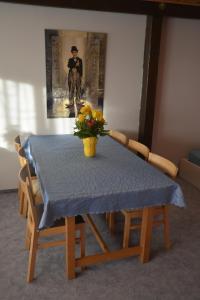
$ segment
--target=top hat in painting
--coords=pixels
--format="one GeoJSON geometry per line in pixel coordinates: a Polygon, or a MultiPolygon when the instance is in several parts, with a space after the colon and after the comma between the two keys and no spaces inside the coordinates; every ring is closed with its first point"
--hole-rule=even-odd
{"type": "Polygon", "coordinates": [[[75,52],[74,51],[78,52],[78,50],[76,46],[72,46],[71,48],[71,52],[75,52]]]}

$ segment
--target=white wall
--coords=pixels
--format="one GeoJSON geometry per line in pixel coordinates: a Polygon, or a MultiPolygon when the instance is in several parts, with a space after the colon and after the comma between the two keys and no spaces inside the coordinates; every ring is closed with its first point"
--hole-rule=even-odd
{"type": "Polygon", "coordinates": [[[181,157],[185,157],[191,149],[200,148],[200,20],[192,20],[168,18],[164,26],[164,30],[162,40],[158,86],[157,92],[155,118],[152,150],[169,158],[178,163],[181,157]]]}
{"type": "Polygon", "coordinates": [[[139,115],[142,80],[142,71],[146,16],[134,15],[63,9],[0,3],[0,189],[16,188],[17,184],[17,176],[18,164],[13,146],[13,138],[18,133],[69,133],[73,131],[73,119],[46,119],[45,70],[45,52],[44,29],[68,29],[103,32],[108,33],[104,112],[110,128],[114,128],[137,135],[139,123],[139,115]]]}

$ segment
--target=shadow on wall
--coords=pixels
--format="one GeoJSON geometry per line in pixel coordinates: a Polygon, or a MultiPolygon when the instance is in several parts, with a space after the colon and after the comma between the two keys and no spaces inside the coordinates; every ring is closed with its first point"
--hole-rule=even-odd
{"type": "Polygon", "coordinates": [[[160,142],[156,141],[156,152],[153,146],[152,150],[153,152],[155,151],[156,153],[161,155],[171,160],[176,164],[178,165],[180,161],[181,158],[186,158],[188,157],[188,153],[193,149],[199,149],[200,147],[200,146],[197,140],[197,143],[191,142],[193,141],[189,142],[188,140],[181,139],[177,137],[177,138],[172,136],[168,137],[165,136],[164,139],[163,139],[159,141],[160,142]],[[167,157],[166,155],[167,152],[167,157]]]}
{"type": "Polygon", "coordinates": [[[112,129],[120,132],[126,135],[128,139],[133,139],[137,140],[138,138],[138,133],[136,132],[126,130],[118,128],[110,128],[108,129],[112,129]]]}
{"type": "Polygon", "coordinates": [[[118,131],[126,135],[127,138],[130,139],[138,140],[138,133],[134,131],[131,131],[118,128],[111,127],[107,126],[106,129],[109,130],[113,130],[118,131]]]}
{"type": "Polygon", "coordinates": [[[129,139],[133,139],[137,140],[138,138],[138,133],[133,131],[124,130],[120,131],[123,132],[129,139]]]}
{"type": "MultiPolygon", "coordinates": [[[[199,136],[200,134],[199,119],[200,104],[199,99],[199,62],[198,48],[200,44],[195,39],[197,33],[191,22],[191,26],[187,23],[186,35],[192,43],[185,43],[184,35],[179,34],[179,39],[175,42],[178,27],[179,20],[173,21],[167,18],[164,22],[161,44],[161,50],[159,61],[158,80],[156,96],[156,101],[153,134],[152,151],[153,151],[170,159],[178,165],[181,158],[187,157],[189,152],[193,149],[200,149],[200,141],[199,136]],[[186,44],[182,51],[181,45],[186,44]],[[192,53],[192,55],[187,54],[192,53]]],[[[186,24],[181,25],[182,31],[186,24]]]]}

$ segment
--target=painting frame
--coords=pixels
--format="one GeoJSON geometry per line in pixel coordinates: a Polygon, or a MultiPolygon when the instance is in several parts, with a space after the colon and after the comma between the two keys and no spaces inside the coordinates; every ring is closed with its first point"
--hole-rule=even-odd
{"type": "Polygon", "coordinates": [[[87,104],[89,104],[96,109],[103,111],[105,88],[106,49],[107,45],[107,33],[92,32],[73,30],[69,30],[45,29],[45,43],[46,65],[46,72],[47,118],[72,118],[76,117],[81,107],[87,104]]]}

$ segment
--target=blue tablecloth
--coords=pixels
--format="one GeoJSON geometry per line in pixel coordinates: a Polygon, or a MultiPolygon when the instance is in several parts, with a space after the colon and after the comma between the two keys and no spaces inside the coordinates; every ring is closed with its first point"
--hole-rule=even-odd
{"type": "Polygon", "coordinates": [[[47,227],[51,225],[55,219],[62,217],[88,213],[95,214],[112,211],[119,211],[122,209],[133,209],[170,203],[182,207],[184,206],[184,201],[181,189],[177,183],[173,181],[158,170],[109,137],[101,137],[98,142],[97,147],[97,155],[93,158],[86,158],[83,153],[83,146],[81,140],[71,135],[60,135],[34,136],[29,137],[25,146],[27,152],[32,158],[41,187],[42,194],[44,199],[44,209],[39,228],[47,227]]]}

